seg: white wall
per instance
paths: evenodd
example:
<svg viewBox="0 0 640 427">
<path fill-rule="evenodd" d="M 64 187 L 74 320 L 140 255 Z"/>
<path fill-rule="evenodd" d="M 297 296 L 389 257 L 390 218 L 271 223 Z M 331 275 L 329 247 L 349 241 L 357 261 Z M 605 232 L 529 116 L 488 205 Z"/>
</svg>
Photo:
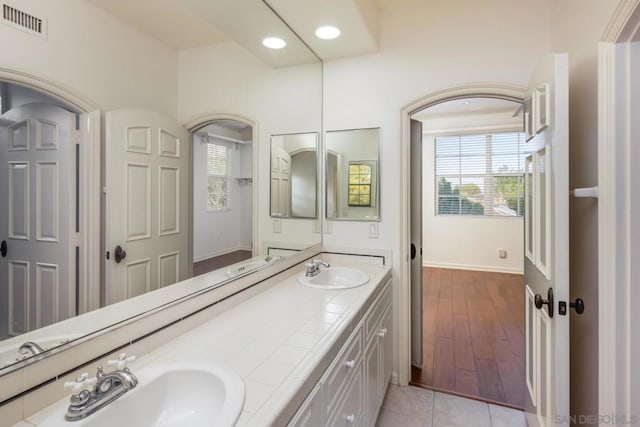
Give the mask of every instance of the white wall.
<svg viewBox="0 0 640 427">
<path fill-rule="evenodd" d="M 14 0 L 11 5 L 46 19 L 48 23 L 48 38 L 44 40 L 4 25 L 0 25 L 0 38 L 4 47 L 12 47 L 2 49 L 1 68 L 7 68 L 33 74 L 67 88 L 72 92 L 106 110 L 121 108 L 146 108 L 165 113 L 175 117 L 177 100 L 177 55 L 175 51 L 88 3 L 80 0 Z"/>
<path fill-rule="evenodd" d="M 324 237 L 327 245 L 392 248 L 398 251 L 400 242 L 399 230 L 401 111 L 403 106 L 425 95 L 450 86 L 471 82 L 504 82 L 526 85 L 537 62 L 549 49 L 549 13 L 547 1 L 514 2 L 506 0 L 493 0 L 480 3 L 472 0 L 442 3 L 436 8 L 417 0 L 408 0 L 381 10 L 380 35 L 380 49 L 378 53 L 328 62 L 324 63 L 324 129 L 340 129 L 381 126 L 382 147 L 381 152 L 381 221 L 378 240 L 368 239 L 368 223 L 337 222 L 333 223 L 333 233 Z M 397 251 L 394 265 L 399 263 Z"/>
<path fill-rule="evenodd" d="M 320 234 L 313 231 L 314 220 L 302 219 L 281 219 L 281 232 L 273 232 L 273 221 L 269 215 L 270 134 L 317 132 L 321 129 L 321 67 L 320 63 L 277 69 L 268 67 L 232 41 L 211 46 L 180 51 L 179 56 L 178 86 L 179 90 L 178 117 L 182 123 L 213 113 L 228 113 L 241 115 L 257 121 L 258 141 L 258 176 L 254 178 L 254 186 L 258 186 L 259 196 L 258 205 L 260 253 L 265 253 L 267 245 L 303 248 L 320 242 Z"/>
<path fill-rule="evenodd" d="M 194 262 L 231 252 L 237 250 L 252 250 L 251 236 L 252 222 L 252 185 L 235 179 L 243 177 L 243 163 L 251 163 L 252 149 L 251 144 L 230 144 L 230 175 L 229 186 L 230 194 L 228 210 L 216 212 L 207 212 L 207 144 L 202 142 L 196 134 L 194 138 L 194 165 L 194 204 L 193 211 L 194 229 L 193 244 Z"/>
</svg>

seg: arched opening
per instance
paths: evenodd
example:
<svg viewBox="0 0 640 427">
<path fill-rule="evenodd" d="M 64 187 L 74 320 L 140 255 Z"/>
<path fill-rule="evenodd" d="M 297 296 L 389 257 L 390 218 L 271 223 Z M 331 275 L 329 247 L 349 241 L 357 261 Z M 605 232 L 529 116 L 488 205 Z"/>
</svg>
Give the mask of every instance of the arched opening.
<svg viewBox="0 0 640 427">
<path fill-rule="evenodd" d="M 420 297 L 412 298 L 412 294 L 421 293 L 421 288 L 412 291 L 411 272 L 411 199 L 410 191 L 411 187 L 411 118 L 414 114 L 432 106 L 449 101 L 460 100 L 468 98 L 490 98 L 516 102 L 522 102 L 525 96 L 525 88 L 520 86 L 501 84 L 468 84 L 444 89 L 420 98 L 404 107 L 401 111 L 403 142 L 400 148 L 401 152 L 402 166 L 400 222 L 401 247 L 398 249 L 401 255 L 400 260 L 406 260 L 400 269 L 401 273 L 399 282 L 397 327 L 399 344 L 398 359 L 399 384 L 404 385 L 409 383 L 411 375 L 411 366 L 415 359 L 420 357 L 422 347 L 421 320 L 420 315 L 411 314 L 421 312 L 422 302 Z M 412 342 L 414 349 L 412 353 Z"/>
</svg>

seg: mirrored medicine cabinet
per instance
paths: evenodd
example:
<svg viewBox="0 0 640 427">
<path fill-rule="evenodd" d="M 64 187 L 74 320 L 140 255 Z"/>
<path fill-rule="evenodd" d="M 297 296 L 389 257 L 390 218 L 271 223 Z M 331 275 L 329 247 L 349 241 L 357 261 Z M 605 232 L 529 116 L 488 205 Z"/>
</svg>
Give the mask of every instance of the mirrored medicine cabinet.
<svg viewBox="0 0 640 427">
<path fill-rule="evenodd" d="M 327 131 L 325 135 L 326 153 L 326 217 L 330 220 L 370 221 L 380 221 L 380 161 L 379 156 L 380 138 L 380 128 L 367 128 L 343 130 Z"/>
</svg>

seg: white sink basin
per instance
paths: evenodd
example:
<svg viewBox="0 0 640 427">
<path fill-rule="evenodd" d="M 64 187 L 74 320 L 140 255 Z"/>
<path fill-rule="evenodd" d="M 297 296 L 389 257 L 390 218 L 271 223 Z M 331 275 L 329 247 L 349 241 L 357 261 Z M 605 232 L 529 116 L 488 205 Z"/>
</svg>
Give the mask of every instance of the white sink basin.
<svg viewBox="0 0 640 427">
<path fill-rule="evenodd" d="M 364 272 L 358 269 L 346 267 L 330 267 L 322 270 L 319 274 L 313 277 L 306 277 L 304 271 L 299 275 L 298 282 L 305 286 L 324 289 L 345 289 L 357 287 L 366 284 L 369 280 L 369 276 Z"/>
<path fill-rule="evenodd" d="M 134 367 L 130 368 L 139 380 L 138 386 L 113 402 L 82 420 L 70 422 L 64 419 L 67 406 L 67 401 L 39 426 L 48 427 L 115 427 L 133 426 L 140 427 L 152 426 L 161 427 L 233 426 L 241 413 L 244 401 L 244 385 L 240 377 L 232 371 L 208 364 L 154 364 L 136 371 Z"/>
</svg>

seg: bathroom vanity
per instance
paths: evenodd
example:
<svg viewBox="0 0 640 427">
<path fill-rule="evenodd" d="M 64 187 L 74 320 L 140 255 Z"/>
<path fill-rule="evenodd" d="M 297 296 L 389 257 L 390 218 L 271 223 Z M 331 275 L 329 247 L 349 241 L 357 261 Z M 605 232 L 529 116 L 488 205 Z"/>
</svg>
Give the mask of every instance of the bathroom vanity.
<svg viewBox="0 0 640 427">
<path fill-rule="evenodd" d="M 336 267 L 353 267 L 369 275 L 367 284 L 348 289 L 319 289 L 300 285 L 297 278 L 306 271 L 304 263 L 292 267 L 242 293 L 228 299 L 224 308 L 214 305 L 194 315 L 204 320 L 145 354 L 138 353 L 139 359 L 131 367 L 132 373 L 166 363 L 212 364 L 233 371 L 241 377 L 245 388 L 244 404 L 236 426 L 276 426 L 374 425 L 391 372 L 393 350 L 391 296 L 391 270 L 382 257 L 323 254 L 316 256 Z M 60 416 L 60 408 L 68 404 L 67 397 L 25 420 L 30 425 L 39 425 L 52 416 Z"/>
</svg>

